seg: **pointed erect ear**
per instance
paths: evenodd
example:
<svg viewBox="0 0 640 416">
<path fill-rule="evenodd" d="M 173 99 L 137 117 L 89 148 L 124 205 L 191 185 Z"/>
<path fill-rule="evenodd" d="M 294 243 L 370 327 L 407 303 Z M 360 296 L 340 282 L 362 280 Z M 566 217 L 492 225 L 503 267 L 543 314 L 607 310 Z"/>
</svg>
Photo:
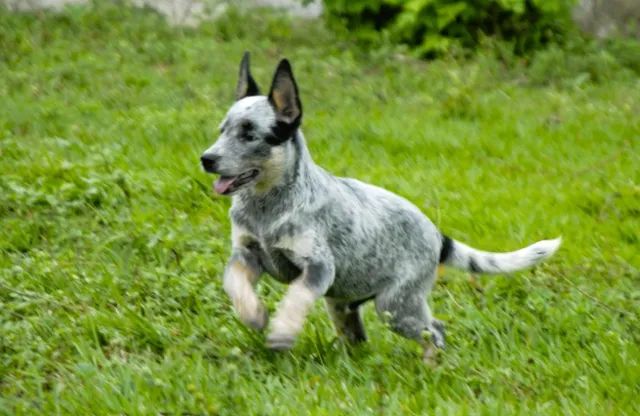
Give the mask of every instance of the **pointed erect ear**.
<svg viewBox="0 0 640 416">
<path fill-rule="evenodd" d="M 284 59 L 279 63 L 274 76 L 268 98 L 270 103 L 275 109 L 278 121 L 284 122 L 290 125 L 299 125 L 302 114 L 302 108 L 296 83 L 288 60 Z"/>
<path fill-rule="evenodd" d="M 251 75 L 249 65 L 250 64 L 249 57 L 249 53 L 248 51 L 244 53 L 240 66 L 238 83 L 236 89 L 235 96 L 236 94 L 236 100 L 239 100 L 245 97 L 258 95 L 260 94 L 259 89 L 257 84 Z"/>
</svg>

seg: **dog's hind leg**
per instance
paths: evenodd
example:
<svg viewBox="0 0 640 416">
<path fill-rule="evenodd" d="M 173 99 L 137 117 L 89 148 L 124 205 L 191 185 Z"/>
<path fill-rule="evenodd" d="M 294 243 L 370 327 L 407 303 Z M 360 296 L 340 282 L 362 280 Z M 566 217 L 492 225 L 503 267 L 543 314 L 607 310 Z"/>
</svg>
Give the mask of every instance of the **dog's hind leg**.
<svg viewBox="0 0 640 416">
<path fill-rule="evenodd" d="M 338 334 L 343 337 L 349 342 L 354 344 L 362 342 L 367 340 L 366 332 L 360 315 L 359 304 L 341 302 L 331 298 L 325 298 L 327 307 L 335 328 Z"/>
<path fill-rule="evenodd" d="M 425 299 L 428 286 L 424 282 L 413 280 L 407 280 L 380 293 L 375 300 L 376 309 L 379 315 L 390 324 L 391 330 L 407 338 L 412 339 L 420 343 L 424 350 L 423 359 L 429 363 L 433 362 L 435 352 L 433 346 L 442 350 L 445 346 L 445 333 L 443 324 L 432 316 L 430 309 Z M 430 341 L 425 339 L 425 335 L 429 335 Z"/>
<path fill-rule="evenodd" d="M 234 247 L 233 252 L 224 272 L 223 283 L 224 289 L 231 299 L 239 318 L 247 325 L 257 330 L 261 330 L 266 326 L 268 319 L 268 314 L 266 309 L 258 297 L 254 287 L 262 271 L 257 255 L 248 248 L 244 247 Z"/>
</svg>

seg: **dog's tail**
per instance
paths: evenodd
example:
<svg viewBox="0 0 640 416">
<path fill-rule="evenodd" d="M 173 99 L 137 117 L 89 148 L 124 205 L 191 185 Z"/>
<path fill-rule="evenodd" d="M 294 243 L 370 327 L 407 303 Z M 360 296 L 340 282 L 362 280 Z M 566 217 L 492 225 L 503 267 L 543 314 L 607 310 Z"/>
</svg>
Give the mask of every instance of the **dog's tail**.
<svg viewBox="0 0 640 416">
<path fill-rule="evenodd" d="M 442 238 L 442 246 L 440 256 L 440 263 L 447 265 L 463 270 L 479 273 L 497 274 L 498 273 L 510 273 L 533 266 L 550 257 L 556 252 L 561 243 L 561 238 L 557 238 L 552 240 L 543 240 L 516 251 L 500 253 L 482 251 L 474 248 L 443 235 Z"/>
</svg>

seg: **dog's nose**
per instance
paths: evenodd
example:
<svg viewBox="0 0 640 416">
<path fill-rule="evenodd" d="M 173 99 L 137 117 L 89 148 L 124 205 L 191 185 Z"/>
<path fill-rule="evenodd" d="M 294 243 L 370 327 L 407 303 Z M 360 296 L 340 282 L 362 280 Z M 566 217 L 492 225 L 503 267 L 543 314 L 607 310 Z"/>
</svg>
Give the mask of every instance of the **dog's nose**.
<svg viewBox="0 0 640 416">
<path fill-rule="evenodd" d="M 206 153 L 201 156 L 201 162 L 203 169 L 207 172 L 212 173 L 216 173 L 218 168 L 218 164 L 219 156 L 211 154 L 206 154 Z"/>
</svg>

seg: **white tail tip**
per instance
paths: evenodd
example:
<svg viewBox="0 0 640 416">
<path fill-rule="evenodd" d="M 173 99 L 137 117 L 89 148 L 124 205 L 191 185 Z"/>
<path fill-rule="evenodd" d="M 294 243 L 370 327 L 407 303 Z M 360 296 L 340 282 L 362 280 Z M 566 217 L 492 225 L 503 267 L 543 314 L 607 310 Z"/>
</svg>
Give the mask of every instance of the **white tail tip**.
<svg viewBox="0 0 640 416">
<path fill-rule="evenodd" d="M 560 246 L 562 242 L 562 236 L 557 238 L 548 240 L 542 240 L 535 244 L 536 248 L 540 249 L 545 251 L 546 253 L 545 257 L 548 257 L 552 255 L 557 251 Z"/>
</svg>

